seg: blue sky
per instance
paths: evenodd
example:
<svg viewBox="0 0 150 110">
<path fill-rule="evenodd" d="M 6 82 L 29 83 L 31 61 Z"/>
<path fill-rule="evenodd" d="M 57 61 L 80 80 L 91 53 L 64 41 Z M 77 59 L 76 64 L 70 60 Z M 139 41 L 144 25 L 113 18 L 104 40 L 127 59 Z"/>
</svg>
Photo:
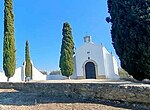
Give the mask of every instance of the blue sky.
<svg viewBox="0 0 150 110">
<path fill-rule="evenodd" d="M 15 36 L 17 53 L 16 54 L 17 67 L 22 66 L 24 60 L 25 52 L 25 41 L 28 40 L 30 48 L 30 55 L 33 62 L 34 66 L 40 70 L 47 70 L 45 71 L 55 70 L 59 69 L 59 63 L 60 51 L 62 36 L 62 27 L 64 22 L 69 22 L 72 28 L 72 33 L 76 48 L 80 47 L 83 43 L 83 38 L 86 34 L 92 36 L 93 43 L 99 44 L 103 43 L 103 45 L 107 48 L 109 52 L 112 52 L 115 56 L 115 52 L 112 45 L 110 34 L 110 25 L 105 20 L 105 18 L 110 15 L 107 12 L 107 0 L 42 0 L 14 0 L 15 27 Z M 3 19 L 4 1 L 2 0 L 0 2 L 0 15 L 1 13 L 0 20 L 0 45 L 1 43 L 0 52 L 0 70 L 2 70 L 2 66 L 3 34 Z"/>
</svg>

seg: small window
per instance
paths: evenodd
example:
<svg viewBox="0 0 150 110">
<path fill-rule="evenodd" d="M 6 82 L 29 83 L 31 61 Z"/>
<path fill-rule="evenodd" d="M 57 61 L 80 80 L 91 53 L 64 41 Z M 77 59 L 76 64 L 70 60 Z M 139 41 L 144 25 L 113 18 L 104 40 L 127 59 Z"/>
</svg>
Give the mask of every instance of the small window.
<svg viewBox="0 0 150 110">
<path fill-rule="evenodd" d="M 90 59 L 90 57 L 87 58 Z"/>
<path fill-rule="evenodd" d="M 88 54 L 90 54 L 89 50 L 87 53 Z"/>
</svg>

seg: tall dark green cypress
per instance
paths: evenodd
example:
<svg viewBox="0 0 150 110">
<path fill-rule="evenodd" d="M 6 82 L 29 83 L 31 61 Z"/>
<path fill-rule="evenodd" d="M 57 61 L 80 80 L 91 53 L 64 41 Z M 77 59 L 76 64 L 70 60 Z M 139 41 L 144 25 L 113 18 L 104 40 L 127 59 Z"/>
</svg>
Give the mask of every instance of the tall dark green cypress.
<svg viewBox="0 0 150 110">
<path fill-rule="evenodd" d="M 116 52 L 120 59 L 122 68 L 123 68 L 131 75 L 137 80 L 150 79 L 150 0 L 108 0 L 108 11 L 110 14 L 111 18 L 107 16 L 106 22 L 111 22 L 112 26 L 111 34 L 112 36 L 112 42 Z"/>
<path fill-rule="evenodd" d="M 25 76 L 27 77 L 31 77 L 32 71 L 32 66 L 30 58 L 29 47 L 28 41 L 26 41 L 25 54 L 25 63 L 26 61 L 25 66 Z"/>
<path fill-rule="evenodd" d="M 62 75 L 67 77 L 70 78 L 70 77 L 73 73 L 74 62 L 73 61 L 74 45 L 72 34 L 72 30 L 68 22 L 67 22 L 63 24 L 62 35 L 63 35 L 61 49 L 61 53 L 59 66 L 61 71 Z"/>
<path fill-rule="evenodd" d="M 10 78 L 14 75 L 16 67 L 16 52 L 15 45 L 14 30 L 14 22 L 13 7 L 13 0 L 4 0 L 4 7 L 5 5 L 4 12 L 4 35 L 3 50 L 3 67 L 6 77 L 7 77 L 7 81 L 9 81 L 9 77 Z"/>
</svg>

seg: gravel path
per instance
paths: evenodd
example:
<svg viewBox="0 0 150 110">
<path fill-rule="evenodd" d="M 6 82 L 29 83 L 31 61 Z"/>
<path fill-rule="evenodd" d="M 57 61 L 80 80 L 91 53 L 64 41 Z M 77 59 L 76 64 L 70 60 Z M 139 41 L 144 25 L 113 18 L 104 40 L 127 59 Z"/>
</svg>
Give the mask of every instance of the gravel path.
<svg viewBox="0 0 150 110">
<path fill-rule="evenodd" d="M 0 89 L 0 110 L 129 110 L 133 109 L 134 110 L 150 110 L 149 108 L 144 106 L 140 104 L 131 104 L 124 102 L 115 101 L 103 100 L 96 101 L 90 100 L 75 100 L 70 98 L 62 97 L 48 97 L 36 94 L 30 93 L 26 93 L 14 90 L 15 89 Z"/>
<path fill-rule="evenodd" d="M 66 104 L 60 103 L 51 103 L 49 104 L 41 104 L 33 106 L 0 106 L 0 110 L 126 110 L 128 109 L 119 108 L 108 106 L 103 105 L 99 104 L 86 104 L 76 103 L 74 104 L 70 103 Z"/>
</svg>

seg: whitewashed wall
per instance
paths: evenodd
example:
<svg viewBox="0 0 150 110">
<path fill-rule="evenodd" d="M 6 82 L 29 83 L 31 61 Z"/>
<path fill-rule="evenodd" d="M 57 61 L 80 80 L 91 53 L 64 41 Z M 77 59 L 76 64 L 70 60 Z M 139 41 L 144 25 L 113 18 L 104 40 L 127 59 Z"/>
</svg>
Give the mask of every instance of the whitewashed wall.
<svg viewBox="0 0 150 110">
<path fill-rule="evenodd" d="M 103 48 L 102 46 L 103 55 L 104 63 L 105 75 L 107 79 L 109 74 L 109 69 L 108 64 L 109 64 L 107 56 L 108 58 L 109 54 L 108 56 L 109 53 L 104 46 Z"/>
<path fill-rule="evenodd" d="M 98 71 L 98 75 L 101 76 L 99 75 L 104 75 L 107 77 L 105 78 L 113 79 L 117 79 L 119 78 L 118 71 L 118 67 L 117 62 L 114 56 L 108 52 L 106 48 L 102 45 L 97 45 L 90 42 L 88 43 L 84 43 L 84 45 L 77 49 L 76 50 L 76 60 L 75 65 L 76 63 L 75 69 L 76 67 L 75 75 L 80 76 L 78 77 L 83 76 L 84 72 L 83 73 L 84 69 L 83 66 L 85 66 L 84 64 L 87 62 L 93 61 L 96 62 Z M 87 58 L 90 57 L 90 59 Z M 86 53 L 89 52 L 91 53 Z"/>
<path fill-rule="evenodd" d="M 14 76 L 9 79 L 10 82 L 21 82 L 22 80 L 22 73 L 23 75 L 22 71 L 22 67 L 20 67 L 16 69 L 15 72 Z"/>
<path fill-rule="evenodd" d="M 16 69 L 15 72 L 14 76 L 9 79 L 9 82 L 21 82 L 22 80 L 22 67 L 20 67 Z M 6 77 L 4 72 L 0 72 L 0 82 L 7 82 L 7 77 Z"/>
<path fill-rule="evenodd" d="M 75 73 L 77 73 L 76 64 L 76 56 L 74 56 L 73 59 L 74 59 L 74 63 L 73 74 L 72 73 L 71 79 L 76 79 L 77 78 L 77 74 Z"/>
<path fill-rule="evenodd" d="M 42 74 L 38 69 L 37 70 L 33 64 L 33 62 L 31 60 L 32 66 L 32 80 L 36 80 L 34 81 L 39 80 L 46 80 L 46 75 Z M 26 62 L 24 62 L 23 68 L 23 72 L 25 76 L 25 68 Z M 24 79 L 25 79 L 25 78 L 24 77 Z"/>
<path fill-rule="evenodd" d="M 114 72 L 115 76 L 114 74 L 115 78 L 115 79 L 119 79 L 120 77 L 118 71 L 118 66 L 119 68 L 118 63 L 115 57 L 113 55 L 113 59 L 112 57 L 113 61 Z"/>
<path fill-rule="evenodd" d="M 44 75 L 34 67 L 32 67 L 32 80 L 46 80 L 46 75 Z"/>
<path fill-rule="evenodd" d="M 25 64 L 24 66 L 20 67 L 15 70 L 15 72 L 14 76 L 9 79 L 9 82 L 20 82 L 25 81 Z M 46 75 L 44 75 L 34 67 L 32 67 L 32 80 L 36 80 L 34 81 L 39 80 L 46 80 Z M 0 82 L 7 82 L 7 78 L 3 72 L 0 72 Z"/>
<path fill-rule="evenodd" d="M 3 72 L 0 72 L 0 82 L 6 82 L 7 80 L 7 78 Z"/>
<path fill-rule="evenodd" d="M 104 62 L 105 68 L 105 72 L 106 78 L 111 79 L 119 79 L 118 71 L 118 67 L 117 62 L 114 56 L 107 51 L 105 47 L 103 47 Z"/>
<path fill-rule="evenodd" d="M 76 50 L 76 68 L 77 76 L 83 76 L 83 64 L 90 59 L 88 59 L 89 56 L 91 61 L 92 60 L 96 62 L 98 66 L 98 75 L 105 75 L 104 62 L 102 50 L 102 46 L 100 45 L 96 45 L 92 43 L 85 43 L 84 45 L 77 49 Z M 89 54 L 86 52 L 90 52 Z"/>
<path fill-rule="evenodd" d="M 49 75 L 51 74 L 47 75 L 46 81 L 47 80 L 62 80 L 67 79 L 67 77 L 60 75 Z"/>
</svg>

